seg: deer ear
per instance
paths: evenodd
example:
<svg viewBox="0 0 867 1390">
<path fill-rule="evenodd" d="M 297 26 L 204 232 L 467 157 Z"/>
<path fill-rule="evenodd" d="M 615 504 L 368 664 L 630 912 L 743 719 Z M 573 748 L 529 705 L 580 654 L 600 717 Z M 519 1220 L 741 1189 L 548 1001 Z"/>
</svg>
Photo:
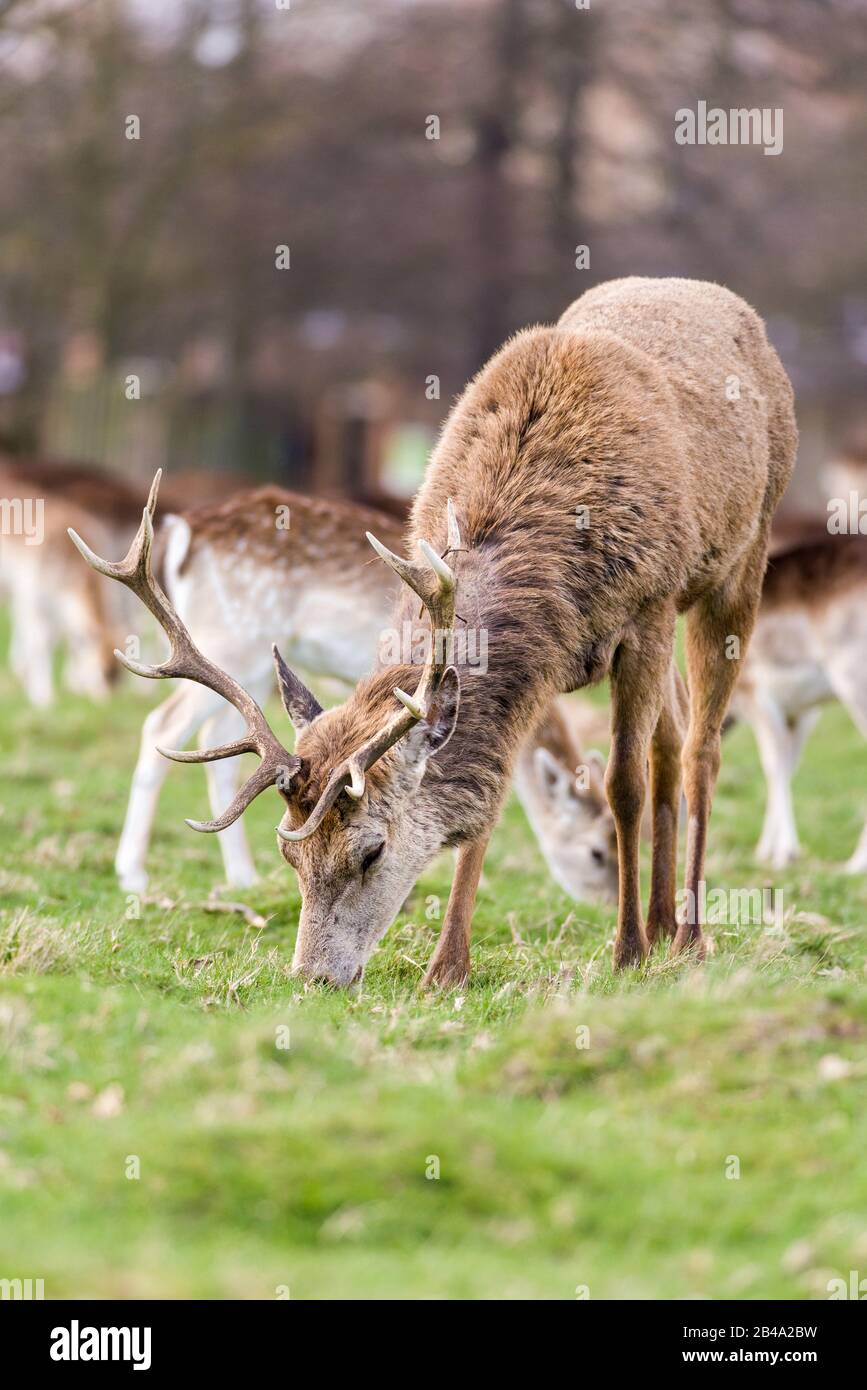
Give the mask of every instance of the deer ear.
<svg viewBox="0 0 867 1390">
<path fill-rule="evenodd" d="M 534 750 L 533 757 L 539 779 L 546 792 L 552 796 L 567 789 L 567 785 L 570 780 L 568 774 L 562 766 L 545 747 L 539 746 Z"/>
<path fill-rule="evenodd" d="M 408 760 L 413 763 L 424 760 L 438 752 L 446 746 L 453 734 L 458 718 L 460 699 L 460 685 L 457 669 L 448 666 L 441 679 L 437 691 L 431 698 L 426 718 L 413 728 L 407 736 L 403 745 Z"/>
<path fill-rule="evenodd" d="M 272 651 L 282 703 L 296 731 L 300 732 L 310 724 L 322 712 L 322 708 L 313 695 L 285 663 L 275 644 Z"/>
<path fill-rule="evenodd" d="M 604 777 L 606 772 L 607 765 L 605 756 L 599 749 L 589 749 L 586 754 L 584 761 L 590 769 L 595 770 L 600 776 Z"/>
<path fill-rule="evenodd" d="M 296 755 L 291 755 L 278 770 L 275 780 L 275 785 L 287 802 L 291 799 L 295 788 L 295 783 L 308 767 L 304 760 Z"/>
</svg>

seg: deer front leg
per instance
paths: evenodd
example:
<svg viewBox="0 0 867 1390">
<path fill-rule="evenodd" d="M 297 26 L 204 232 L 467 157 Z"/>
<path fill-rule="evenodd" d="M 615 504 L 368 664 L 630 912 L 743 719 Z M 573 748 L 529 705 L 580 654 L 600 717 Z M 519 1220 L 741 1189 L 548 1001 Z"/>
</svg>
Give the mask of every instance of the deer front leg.
<svg viewBox="0 0 867 1390">
<path fill-rule="evenodd" d="M 146 857 L 161 787 L 171 764 L 158 752 L 158 747 L 182 747 L 220 704 L 220 698 L 210 691 L 185 683 L 147 716 L 143 725 L 139 755 L 131 785 L 126 816 L 115 859 L 115 870 L 124 892 L 143 893 L 147 887 Z"/>
<path fill-rule="evenodd" d="M 776 700 L 768 693 L 752 698 L 746 705 L 747 714 L 756 738 L 767 787 L 767 801 L 762 833 L 756 851 L 756 859 L 781 869 L 798 857 L 800 850 L 792 797 L 791 785 L 804 742 L 819 712 L 811 710 L 800 716 L 790 725 Z"/>
<path fill-rule="evenodd" d="M 706 955 L 700 912 L 711 802 L 721 760 L 720 732 L 739 671 L 740 657 L 745 654 L 758 608 L 767 553 L 766 538 L 763 534 L 746 560 L 739 575 L 730 577 L 723 589 L 699 600 L 686 616 L 686 646 L 690 699 L 690 724 L 682 758 L 688 817 L 684 919 L 680 922 L 672 946 L 672 954 L 688 951 L 699 961 Z"/>
<path fill-rule="evenodd" d="M 688 699 L 680 674 L 672 663 L 666 685 L 665 697 L 651 744 L 651 788 L 653 819 L 653 838 L 651 888 L 646 930 L 648 945 L 651 950 L 659 936 L 674 937 L 677 929 L 676 912 L 676 886 L 678 831 L 681 789 L 681 753 L 688 711 Z"/>
<path fill-rule="evenodd" d="M 246 888 L 256 883 L 258 876 L 243 827 L 243 818 L 219 833 L 218 838 L 227 886 Z M 212 816 L 218 818 L 230 802 L 238 786 L 239 759 L 216 760 L 205 765 Z M 244 732 L 244 722 L 239 713 L 230 706 L 225 706 L 203 726 L 199 733 L 199 747 L 205 748 L 226 743 L 242 736 Z M 267 693 L 267 684 L 247 681 L 247 690 L 260 704 L 264 704 Z"/>
<path fill-rule="evenodd" d="M 486 836 L 461 846 L 458 851 L 456 867 L 439 941 L 422 982 L 422 988 L 428 988 L 435 984 L 445 988 L 457 987 L 467 979 L 470 971 L 469 947 L 472 913 L 489 837 Z"/>
<path fill-rule="evenodd" d="M 647 952 L 647 940 L 643 926 L 640 896 L 640 830 L 646 792 L 646 771 L 650 741 L 657 724 L 663 701 L 664 684 L 671 664 L 675 617 L 674 608 L 665 607 L 645 612 L 641 629 L 628 632 L 616 651 L 611 672 L 612 704 L 612 743 L 606 777 L 606 790 L 614 819 L 618 846 L 619 887 L 618 920 L 614 949 L 615 970 L 641 963 Z"/>
</svg>

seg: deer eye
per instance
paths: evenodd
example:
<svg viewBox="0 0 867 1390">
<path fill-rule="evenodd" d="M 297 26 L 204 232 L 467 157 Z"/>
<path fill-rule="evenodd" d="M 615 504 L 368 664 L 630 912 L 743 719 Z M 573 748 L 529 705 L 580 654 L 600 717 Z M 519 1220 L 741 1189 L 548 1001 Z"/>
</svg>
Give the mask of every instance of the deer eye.
<svg viewBox="0 0 867 1390">
<path fill-rule="evenodd" d="M 383 840 L 365 855 L 361 865 L 362 876 L 375 864 L 380 857 L 384 849 L 385 841 Z"/>
</svg>

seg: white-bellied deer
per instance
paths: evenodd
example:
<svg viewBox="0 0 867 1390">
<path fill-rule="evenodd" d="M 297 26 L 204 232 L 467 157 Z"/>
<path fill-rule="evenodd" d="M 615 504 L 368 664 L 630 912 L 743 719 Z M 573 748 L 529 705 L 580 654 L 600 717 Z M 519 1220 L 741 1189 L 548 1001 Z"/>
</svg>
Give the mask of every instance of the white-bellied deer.
<svg viewBox="0 0 867 1390">
<path fill-rule="evenodd" d="M 844 704 L 861 734 L 867 737 L 867 535 L 826 533 L 774 553 L 768 566 L 755 633 L 732 700 L 732 714 L 748 721 L 754 730 L 767 785 L 766 815 L 756 857 L 779 869 L 794 860 L 800 851 L 790 786 L 804 745 L 824 703 L 837 698 Z M 851 873 L 867 873 L 867 823 L 846 868 Z"/>
<path fill-rule="evenodd" d="M 262 704 L 274 681 L 269 647 L 275 641 L 292 665 L 351 684 L 387 655 L 390 642 L 403 636 L 389 628 L 398 585 L 394 575 L 371 554 L 364 530 L 375 530 L 391 548 L 400 548 L 404 528 L 395 518 L 348 502 L 305 497 L 272 485 L 241 492 L 225 501 L 164 518 L 155 538 L 159 577 L 168 597 L 198 646 Z M 517 789 L 544 856 L 561 886 L 579 899 L 611 898 L 616 890 L 616 846 L 601 778 L 593 764 L 576 777 L 583 762 L 573 711 L 551 706 L 523 750 L 516 776 Z M 124 826 L 116 857 L 116 870 L 123 888 L 139 893 L 147 889 L 147 852 L 161 787 L 169 765 L 159 752 L 160 745 L 179 747 L 198 734 L 203 744 L 229 741 L 243 729 L 238 712 L 207 688 L 186 682 L 146 716 Z M 255 866 L 239 819 L 219 835 L 227 883 L 244 887 L 256 880 Z M 216 818 L 234 795 L 237 767 L 232 760 L 207 763 L 209 799 Z M 556 748 L 570 769 L 555 781 L 540 764 L 547 748 Z"/>
<path fill-rule="evenodd" d="M 100 544 L 129 543 L 141 512 L 141 495 L 130 509 L 125 530 L 117 530 L 109 486 L 100 492 L 97 507 L 88 506 L 89 495 L 75 487 L 87 470 L 58 469 L 40 460 L 21 460 L 0 457 L 0 491 L 7 506 L 17 506 L 39 518 L 39 534 L 29 535 L 21 525 L 4 525 L 0 534 L 0 585 L 8 602 L 10 614 L 10 663 L 33 706 L 45 708 L 54 700 L 53 659 L 58 646 L 66 646 L 62 677 L 68 689 L 95 698 L 105 698 L 119 671 L 112 652 L 122 633 L 120 595 L 108 592 L 76 563 L 65 533 L 70 523 L 90 529 Z"/>
<path fill-rule="evenodd" d="M 365 527 L 377 526 L 399 545 L 402 527 L 391 517 L 347 503 L 301 496 L 273 485 L 242 492 L 223 502 L 167 517 L 159 530 L 160 576 L 172 603 L 199 646 L 262 704 L 274 684 L 271 644 L 277 642 L 293 662 L 321 676 L 353 683 L 375 663 L 397 589 L 393 576 L 376 563 L 364 538 Z M 197 734 L 203 744 L 229 742 L 244 730 L 239 712 L 211 689 L 186 682 L 146 716 L 115 866 L 123 888 L 142 893 L 148 884 L 146 858 L 160 790 L 168 768 L 159 746 L 182 747 Z M 241 822 L 236 820 L 219 835 L 227 883 L 244 887 L 255 881 L 256 872 Z M 213 815 L 217 818 L 235 793 L 237 776 L 236 762 L 207 762 L 208 788 Z"/>
<path fill-rule="evenodd" d="M 514 786 L 555 882 L 579 901 L 617 900 L 617 849 L 615 828 L 604 786 L 604 758 L 587 744 L 608 736 L 607 712 L 565 697 L 549 704 L 532 735 L 522 743 L 514 763 Z"/>
<path fill-rule="evenodd" d="M 634 279 L 602 285 L 575 302 L 556 326 L 521 331 L 481 370 L 451 412 L 412 511 L 410 561 L 372 543 L 406 585 L 405 613 L 424 605 L 431 628 L 425 662 L 395 665 L 364 679 L 344 705 L 325 711 L 277 657 L 283 702 L 299 736 L 291 756 L 277 741 L 252 698 L 199 652 L 150 574 L 153 496 L 127 560 L 112 566 L 74 538 L 90 564 L 136 591 L 170 636 L 172 655 L 159 668 L 125 662 L 141 675 L 192 678 L 227 698 L 246 720 L 246 734 L 225 747 L 180 755 L 191 762 L 257 751 L 262 763 L 211 830 L 233 822 L 260 791 L 276 784 L 286 802 L 278 840 L 302 887 L 302 906 L 294 963 L 303 975 L 345 985 L 355 980 L 423 869 L 445 844 L 460 847 L 449 903 L 426 983 L 456 984 L 468 975 L 471 914 L 487 843 L 504 799 L 517 750 L 553 697 L 611 674 L 612 742 L 606 781 L 618 838 L 619 898 L 614 965 L 637 964 L 660 933 L 674 936 L 673 948 L 704 954 L 699 914 L 675 921 L 675 880 L 682 744 L 681 695 L 672 653 L 676 613 L 685 610 L 691 712 L 682 758 L 688 813 L 686 900 L 698 904 L 724 715 L 758 606 L 771 518 L 793 468 L 796 434 L 791 387 L 758 317 L 742 300 L 712 283 Z M 653 863 L 647 927 L 643 924 L 639 888 L 639 837 L 649 756 L 653 809 Z M 457 628 L 487 633 L 488 661 L 484 675 L 452 659 Z"/>
<path fill-rule="evenodd" d="M 126 596 L 106 589 L 91 572 L 83 570 L 69 546 L 66 532 L 70 524 L 90 533 L 101 547 L 127 546 L 138 526 L 147 489 L 89 464 L 39 456 L 2 454 L 0 458 L 0 508 L 4 513 L 0 530 L 0 588 L 8 601 L 11 622 L 10 663 L 32 704 L 41 708 L 51 704 L 55 696 L 53 666 L 57 649 L 64 648 L 62 679 L 69 691 L 103 700 L 115 684 L 119 669 L 112 652 L 127 630 L 124 612 Z M 201 475 L 178 474 L 163 499 L 178 507 L 191 488 L 205 485 Z M 30 515 L 39 521 L 39 535 L 28 535 L 21 521 Z M 211 495 L 224 485 L 221 474 L 206 479 Z"/>
</svg>

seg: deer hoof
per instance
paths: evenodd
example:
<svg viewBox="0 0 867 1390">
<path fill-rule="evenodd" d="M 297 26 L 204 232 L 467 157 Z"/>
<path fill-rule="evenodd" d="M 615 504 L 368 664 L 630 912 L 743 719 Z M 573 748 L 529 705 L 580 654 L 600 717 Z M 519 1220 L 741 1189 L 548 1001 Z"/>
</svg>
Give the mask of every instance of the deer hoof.
<svg viewBox="0 0 867 1390">
<path fill-rule="evenodd" d="M 656 917 L 649 914 L 646 926 L 646 934 L 648 946 L 648 950 L 652 950 L 659 939 L 675 938 L 677 930 L 677 922 L 674 916 L 662 916 Z"/>
<path fill-rule="evenodd" d="M 696 963 L 700 963 L 705 960 L 707 953 L 706 941 L 700 931 L 694 933 L 694 929 L 679 927 L 670 948 L 669 954 L 670 958 L 680 955 L 688 956 Z"/>
<path fill-rule="evenodd" d="M 445 957 L 438 959 L 435 954 L 421 983 L 421 989 L 426 990 L 436 987 L 445 990 L 458 988 L 465 984 L 469 976 L 470 970 L 469 956 L 463 957 Z"/>
<path fill-rule="evenodd" d="M 149 877 L 145 869 L 117 869 L 118 884 L 124 893 L 139 895 L 145 895 L 149 882 Z"/>
<path fill-rule="evenodd" d="M 251 866 L 237 866 L 226 873 L 226 883 L 228 887 L 245 889 L 256 885 L 260 879 L 255 867 Z"/>
<path fill-rule="evenodd" d="M 613 962 L 615 971 L 641 966 L 647 954 L 647 942 L 643 939 L 630 938 L 620 939 L 615 940 Z"/>
</svg>

